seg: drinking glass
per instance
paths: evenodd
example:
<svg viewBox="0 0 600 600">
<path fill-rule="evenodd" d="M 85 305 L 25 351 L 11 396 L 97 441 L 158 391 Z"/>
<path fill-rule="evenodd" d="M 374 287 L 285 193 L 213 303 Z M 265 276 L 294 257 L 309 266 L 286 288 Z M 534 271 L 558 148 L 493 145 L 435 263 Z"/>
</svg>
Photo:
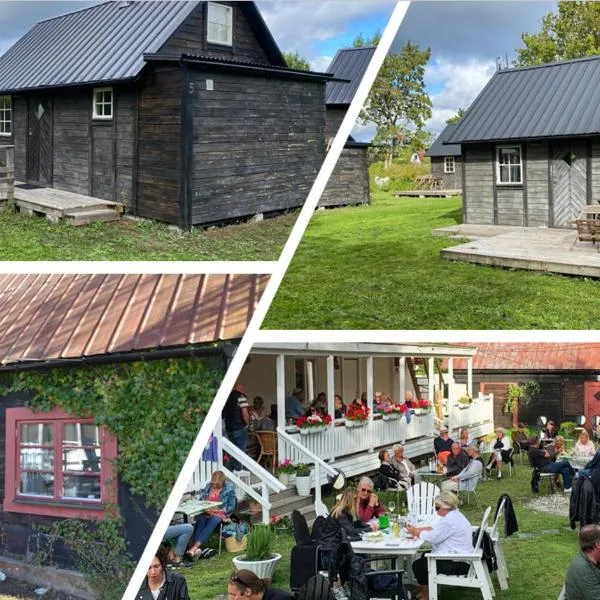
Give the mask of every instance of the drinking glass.
<svg viewBox="0 0 600 600">
<path fill-rule="evenodd" d="M 392 501 L 388 503 L 388 505 L 389 509 L 392 514 L 394 513 L 396 506 L 394 501 Z"/>
</svg>

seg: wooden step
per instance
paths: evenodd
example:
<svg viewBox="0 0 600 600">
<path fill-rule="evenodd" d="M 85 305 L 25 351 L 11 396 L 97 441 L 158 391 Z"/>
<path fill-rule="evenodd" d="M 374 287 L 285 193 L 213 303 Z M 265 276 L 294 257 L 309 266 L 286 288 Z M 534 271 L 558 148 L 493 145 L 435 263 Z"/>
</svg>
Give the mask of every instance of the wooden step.
<svg viewBox="0 0 600 600">
<path fill-rule="evenodd" d="M 120 220 L 120 214 L 115 209 L 107 208 L 100 208 L 96 209 L 71 211 L 63 213 L 70 224 L 74 226 L 79 226 L 88 224 L 94 222 L 107 222 Z"/>
</svg>

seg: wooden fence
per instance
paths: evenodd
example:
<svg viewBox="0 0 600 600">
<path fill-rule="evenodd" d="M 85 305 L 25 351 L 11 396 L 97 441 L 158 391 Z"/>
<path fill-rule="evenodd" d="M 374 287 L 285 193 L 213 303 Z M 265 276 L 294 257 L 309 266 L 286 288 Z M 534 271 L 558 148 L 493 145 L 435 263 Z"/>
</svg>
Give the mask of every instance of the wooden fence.
<svg viewBox="0 0 600 600">
<path fill-rule="evenodd" d="M 14 204 L 14 184 L 15 180 L 14 157 L 14 146 L 0 146 L 0 212 L 7 207 L 12 207 Z"/>
</svg>

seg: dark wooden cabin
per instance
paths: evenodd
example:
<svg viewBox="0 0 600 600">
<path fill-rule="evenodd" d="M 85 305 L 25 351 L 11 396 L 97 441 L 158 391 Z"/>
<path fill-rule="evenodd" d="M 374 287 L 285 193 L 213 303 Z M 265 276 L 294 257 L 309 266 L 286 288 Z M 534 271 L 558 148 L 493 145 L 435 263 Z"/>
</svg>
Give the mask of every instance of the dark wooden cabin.
<svg viewBox="0 0 600 600">
<path fill-rule="evenodd" d="M 443 180 L 443 189 L 450 190 L 462 190 L 462 152 L 460 144 L 445 144 L 458 125 L 453 124 L 448 124 L 427 151 L 425 155 L 431 158 L 431 173 L 434 178 Z"/>
<path fill-rule="evenodd" d="M 584 206 L 600 202 L 600 118 L 597 110 L 600 79 L 600 56 L 530 67 L 515 68 L 497 71 L 470 107 L 447 143 L 461 145 L 464 171 L 463 194 L 463 222 L 517 226 L 566 228 L 579 217 Z"/>
<path fill-rule="evenodd" d="M 0 293 L 3 317 L 0 321 L 0 374 L 4 383 L 17 371 L 47 373 L 52 369 L 79 368 L 94 369 L 101 365 L 112 365 L 117 373 L 126 363 L 183 358 L 202 361 L 211 368 L 224 373 L 235 346 L 244 333 L 267 281 L 267 276 L 237 275 L 4 275 L 0 277 Z M 86 419 L 72 416 L 57 408 L 49 412 L 33 412 L 27 407 L 32 392 L 12 392 L 0 398 L 0 527 L 3 533 L 0 558 L 32 559 L 43 545 L 44 535 L 35 528 L 65 518 L 96 520 L 104 518 L 107 504 L 116 504 L 123 519 L 130 554 L 137 560 L 145 547 L 158 515 L 115 474 L 112 460 L 119 454 L 119 442 L 105 429 L 94 424 L 93 415 Z M 63 567 L 75 567 L 73 553 L 58 542 L 51 557 L 53 563 Z M 72 468 L 63 461 L 61 447 L 70 446 Z M 54 455 L 53 464 L 42 461 L 49 449 Z"/>
<path fill-rule="evenodd" d="M 14 143 L 16 176 L 19 181 L 125 203 L 132 214 L 172 223 L 185 228 L 302 206 L 325 155 L 325 85 L 329 75 L 291 70 L 253 2 L 141 2 L 118 1 L 105 3 L 38 23 L 0 58 L 0 142 Z"/>
<path fill-rule="evenodd" d="M 539 416 L 544 416 L 558 423 L 584 415 L 589 426 L 595 417 L 600 416 L 600 344 L 588 343 L 529 343 L 495 344 L 478 344 L 473 364 L 473 381 L 475 391 L 478 385 L 481 393 L 494 393 L 494 422 L 497 426 L 512 427 L 512 415 L 503 412 L 509 385 L 537 381 L 540 386 L 539 396 L 528 406 L 520 406 L 519 419 L 533 426 Z M 466 366 L 455 360 L 455 376 L 458 382 L 466 382 Z"/>
<path fill-rule="evenodd" d="M 338 80 L 327 83 L 326 92 L 326 127 L 325 132 L 329 143 L 335 137 L 375 51 L 375 47 L 341 49 L 337 53 L 328 69 Z M 368 150 L 371 144 L 357 141 L 350 135 L 318 205 L 322 207 L 330 207 L 370 203 L 370 184 L 368 166 Z"/>
</svg>

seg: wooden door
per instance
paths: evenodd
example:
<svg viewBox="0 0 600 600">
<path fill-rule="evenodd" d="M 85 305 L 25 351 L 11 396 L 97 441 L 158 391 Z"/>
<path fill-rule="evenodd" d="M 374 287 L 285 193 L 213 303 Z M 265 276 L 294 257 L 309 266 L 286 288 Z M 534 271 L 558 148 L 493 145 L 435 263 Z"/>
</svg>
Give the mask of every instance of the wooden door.
<svg viewBox="0 0 600 600">
<path fill-rule="evenodd" d="M 600 382 L 585 382 L 585 391 L 584 414 L 586 418 L 586 427 L 589 429 L 592 425 L 594 417 L 600 416 Z"/>
<path fill-rule="evenodd" d="M 28 122 L 27 177 L 28 181 L 36 184 L 50 186 L 52 182 L 52 137 L 53 133 L 52 126 L 52 107 L 51 102 L 48 98 L 38 97 L 31 97 L 29 101 Z"/>
<path fill-rule="evenodd" d="M 585 141 L 567 141 L 557 143 L 552 146 L 552 175 L 553 197 L 553 227 L 570 227 L 570 222 L 578 218 L 587 201 L 587 182 L 586 159 L 587 150 Z"/>
</svg>

